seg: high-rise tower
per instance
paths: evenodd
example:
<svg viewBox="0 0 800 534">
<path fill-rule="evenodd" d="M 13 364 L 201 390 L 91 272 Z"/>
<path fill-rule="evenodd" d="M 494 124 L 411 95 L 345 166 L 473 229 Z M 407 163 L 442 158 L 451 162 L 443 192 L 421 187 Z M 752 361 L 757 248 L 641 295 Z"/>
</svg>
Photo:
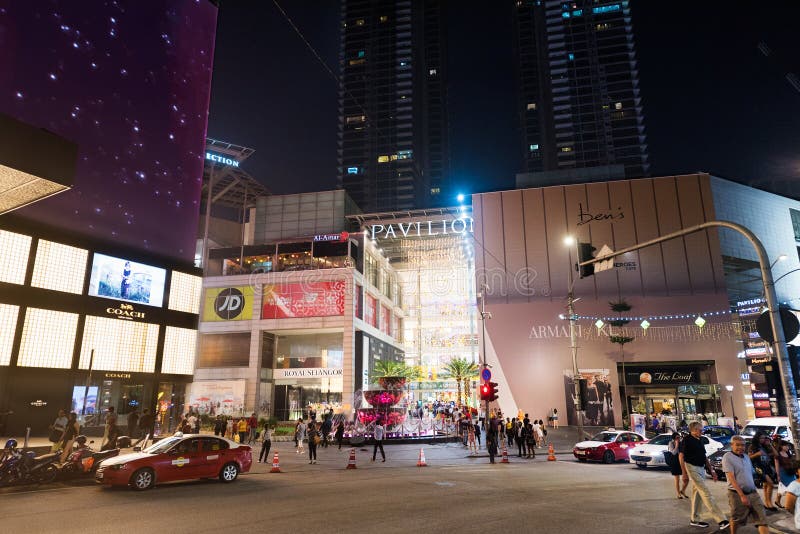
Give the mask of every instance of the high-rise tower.
<svg viewBox="0 0 800 534">
<path fill-rule="evenodd" d="M 338 173 L 339 184 L 365 212 L 377 212 L 437 206 L 447 190 L 448 175 L 444 41 L 442 0 L 343 0 L 341 12 Z"/>
<path fill-rule="evenodd" d="M 622 165 L 627 178 L 646 176 L 649 168 L 630 12 L 628 1 L 606 2 L 583 0 L 567 2 L 555 0 L 517 0 L 514 8 L 519 94 L 518 108 L 522 126 L 523 171 L 532 172 Z"/>
</svg>

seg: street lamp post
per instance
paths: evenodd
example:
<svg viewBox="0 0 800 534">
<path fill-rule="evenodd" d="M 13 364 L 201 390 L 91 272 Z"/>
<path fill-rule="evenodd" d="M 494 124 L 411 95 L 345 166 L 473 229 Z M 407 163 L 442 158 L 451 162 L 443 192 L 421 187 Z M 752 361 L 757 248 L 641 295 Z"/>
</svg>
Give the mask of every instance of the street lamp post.
<svg viewBox="0 0 800 534">
<path fill-rule="evenodd" d="M 727 391 L 728 391 L 730 395 L 731 409 L 734 425 L 734 430 L 735 434 L 738 434 L 738 429 L 736 421 L 736 417 L 735 412 L 733 395 L 734 385 L 726 385 L 725 387 Z"/>
<path fill-rule="evenodd" d="M 581 408 L 579 373 L 577 361 L 577 354 L 576 323 L 577 319 L 574 306 L 575 301 L 573 289 L 574 289 L 573 268 L 571 257 L 571 247 L 575 245 L 575 238 L 571 236 L 567 236 L 564 240 L 568 253 L 568 282 L 567 305 L 567 311 L 569 323 L 570 343 L 571 356 L 572 356 L 575 411 L 576 415 L 578 430 L 578 438 L 580 442 L 584 440 L 583 420 L 580 408 Z"/>
</svg>

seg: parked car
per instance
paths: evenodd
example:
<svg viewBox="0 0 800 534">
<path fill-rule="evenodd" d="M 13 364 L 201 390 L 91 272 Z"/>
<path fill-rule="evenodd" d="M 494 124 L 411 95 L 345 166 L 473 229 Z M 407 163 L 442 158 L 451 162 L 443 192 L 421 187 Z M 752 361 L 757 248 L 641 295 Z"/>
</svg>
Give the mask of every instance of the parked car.
<svg viewBox="0 0 800 534">
<path fill-rule="evenodd" d="M 703 428 L 702 433 L 704 435 L 715 440 L 723 445 L 727 445 L 730 441 L 732 436 L 735 434 L 733 429 L 726 426 L 710 425 Z"/>
<path fill-rule="evenodd" d="M 227 483 L 235 481 L 241 472 L 248 472 L 252 464 L 252 452 L 250 447 L 224 438 L 205 435 L 185 435 L 176 432 L 176 435 L 161 440 L 144 450 L 111 458 L 103 461 L 95 473 L 95 482 L 110 486 L 129 486 L 137 490 L 145 490 L 151 488 L 157 483 L 185 480 L 217 477 L 222 481 Z"/>
<path fill-rule="evenodd" d="M 605 463 L 613 463 L 617 461 L 629 459 L 629 450 L 638 445 L 646 441 L 645 437 L 637 433 L 626 431 L 619 431 L 610 429 L 599 433 L 592 437 L 592 439 L 578 443 L 574 446 L 573 453 L 575 457 L 582 462 L 591 461 L 601 461 Z"/>
<path fill-rule="evenodd" d="M 788 417 L 784 416 L 782 417 L 775 417 L 757 418 L 750 421 L 746 424 L 741 433 L 742 436 L 749 440 L 754 436 L 756 432 L 761 431 L 765 432 L 770 438 L 774 438 L 776 435 L 793 444 L 793 437 L 790 430 Z"/>
<path fill-rule="evenodd" d="M 668 450 L 668 445 L 672 438 L 672 433 L 663 433 L 654 437 L 644 444 L 635 446 L 630 452 L 630 460 L 636 463 L 637 467 L 641 468 L 652 467 L 664 467 L 667 465 L 664 457 L 664 452 Z M 706 452 L 707 456 L 717 451 L 723 447 L 723 444 L 706 436 L 701 436 Z"/>
</svg>

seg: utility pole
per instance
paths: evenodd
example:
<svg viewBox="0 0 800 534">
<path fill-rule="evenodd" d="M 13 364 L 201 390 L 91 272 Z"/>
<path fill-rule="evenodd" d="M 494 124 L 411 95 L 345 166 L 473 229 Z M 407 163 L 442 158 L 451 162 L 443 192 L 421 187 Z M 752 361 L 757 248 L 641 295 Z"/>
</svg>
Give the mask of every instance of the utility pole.
<svg viewBox="0 0 800 534">
<path fill-rule="evenodd" d="M 782 323 L 769 259 L 763 245 L 756 235 L 746 227 L 729 221 L 710 221 L 678 231 L 617 251 L 579 263 L 579 267 L 591 265 L 650 246 L 705 230 L 717 228 L 727 228 L 738 232 L 749 240 L 758 256 L 767 307 L 771 322 L 773 334 L 772 349 L 778 360 L 779 371 L 785 400 L 790 430 L 795 439 L 800 435 L 800 422 L 798 418 L 799 406 Z"/>
<path fill-rule="evenodd" d="M 482 365 L 484 369 L 488 368 L 486 356 L 486 337 L 487 333 L 486 326 L 486 319 L 491 319 L 491 312 L 486 313 L 485 306 L 486 294 L 488 290 L 488 285 L 483 283 L 480 295 L 481 303 L 482 335 Z M 485 429 L 489 430 L 489 401 L 487 398 L 484 402 L 484 423 Z M 488 439 L 488 432 L 487 434 L 487 441 Z"/>
<path fill-rule="evenodd" d="M 580 384 L 579 380 L 580 378 L 577 361 L 577 356 L 578 348 L 577 343 L 576 326 L 577 316 L 575 312 L 574 305 L 576 301 L 574 297 L 574 287 L 573 268 L 571 257 L 571 246 L 575 244 L 575 239 L 570 236 L 564 239 L 568 249 L 568 282 L 567 305 L 567 318 L 569 321 L 570 347 L 572 358 L 575 409 L 578 431 L 578 441 L 584 441 L 583 417 L 581 411 Z"/>
</svg>

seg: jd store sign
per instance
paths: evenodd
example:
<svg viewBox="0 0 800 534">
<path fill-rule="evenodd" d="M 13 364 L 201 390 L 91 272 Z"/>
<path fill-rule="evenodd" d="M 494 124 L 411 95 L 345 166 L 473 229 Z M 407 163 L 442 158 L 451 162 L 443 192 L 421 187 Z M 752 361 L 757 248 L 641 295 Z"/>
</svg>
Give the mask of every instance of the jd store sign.
<svg viewBox="0 0 800 534">
<path fill-rule="evenodd" d="M 252 319 L 252 312 L 254 291 L 252 287 L 248 286 L 236 286 L 238 287 L 215 288 L 208 288 L 205 293 L 203 314 L 202 321 L 231 321 L 248 320 Z"/>
<path fill-rule="evenodd" d="M 629 367 L 626 370 L 626 380 L 628 385 L 641 385 L 645 386 L 690 384 L 699 382 L 699 373 L 696 367 L 638 367 L 633 369 Z"/>
</svg>

